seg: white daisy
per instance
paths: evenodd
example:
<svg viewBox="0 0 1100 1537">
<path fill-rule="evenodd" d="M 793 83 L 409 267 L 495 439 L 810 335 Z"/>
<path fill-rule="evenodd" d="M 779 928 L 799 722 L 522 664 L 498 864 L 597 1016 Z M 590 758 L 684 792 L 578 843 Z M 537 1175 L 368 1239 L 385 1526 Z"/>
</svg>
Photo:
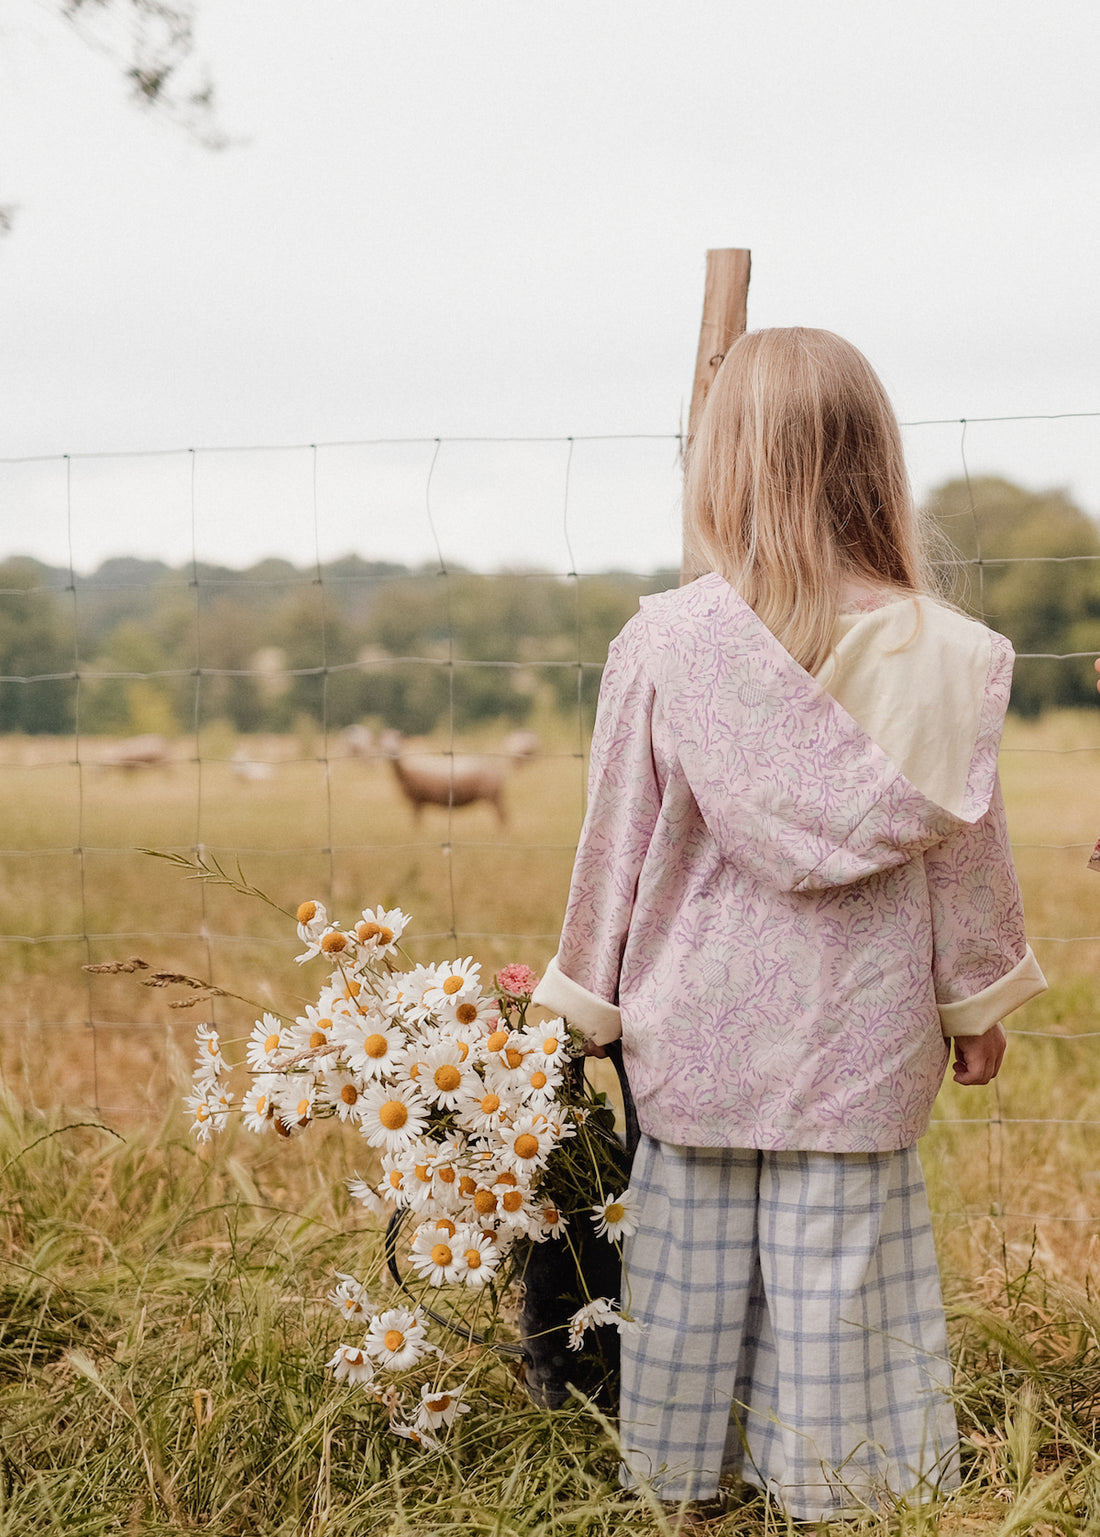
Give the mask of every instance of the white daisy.
<svg viewBox="0 0 1100 1537">
<path fill-rule="evenodd" d="M 278 1118 L 287 1130 L 294 1128 L 303 1129 L 314 1119 L 314 1107 L 317 1096 L 317 1085 L 312 1075 L 307 1073 L 296 1073 L 288 1077 L 279 1078 L 278 1087 L 272 1089 L 272 1096 L 276 1101 Z"/>
<path fill-rule="evenodd" d="M 581 1350 L 583 1342 L 583 1337 L 588 1328 L 605 1325 L 614 1325 L 620 1334 L 636 1334 L 642 1332 L 645 1326 L 637 1321 L 623 1317 L 618 1311 L 618 1302 L 608 1298 L 597 1298 L 582 1306 L 568 1321 L 569 1336 L 568 1343 L 570 1349 Z"/>
<path fill-rule="evenodd" d="M 551 1238 L 558 1239 L 564 1238 L 564 1231 L 568 1224 L 567 1219 L 557 1206 L 550 1203 L 545 1203 L 535 1211 L 536 1226 L 530 1235 L 539 1239 Z"/>
<path fill-rule="evenodd" d="M 361 918 L 354 931 L 356 940 L 362 951 L 378 958 L 392 954 L 411 919 L 398 908 L 386 910 L 380 906 L 373 910 L 364 908 Z"/>
<path fill-rule="evenodd" d="M 399 1370 L 414 1365 L 429 1353 L 438 1353 L 426 1341 L 426 1326 L 420 1311 L 397 1307 L 378 1314 L 371 1320 L 365 1342 L 366 1352 L 387 1370 Z"/>
<path fill-rule="evenodd" d="M 373 1385 L 375 1374 L 375 1368 L 363 1347 L 347 1346 L 340 1346 L 331 1360 L 326 1363 L 332 1370 L 336 1381 L 345 1380 L 354 1385 L 369 1387 Z"/>
<path fill-rule="evenodd" d="M 323 904 L 315 901 L 305 901 L 297 909 L 297 929 L 299 940 L 307 947 L 305 952 L 295 958 L 298 963 L 303 963 L 317 953 L 320 936 L 328 926 L 327 912 Z"/>
<path fill-rule="evenodd" d="M 469 1412 L 470 1406 L 459 1399 L 458 1395 L 425 1382 L 421 1389 L 421 1403 L 418 1407 L 415 1419 L 416 1426 L 422 1430 L 430 1430 L 451 1424 L 457 1415 Z"/>
<path fill-rule="evenodd" d="M 381 1006 L 388 1013 L 398 1015 L 409 1024 L 420 1023 L 432 1014 L 432 1006 L 426 1000 L 431 992 L 439 985 L 443 974 L 438 966 L 418 965 L 409 971 L 395 976 L 383 996 Z"/>
<path fill-rule="evenodd" d="M 197 1066 L 195 1075 L 196 1081 L 209 1082 L 229 1070 L 221 1053 L 219 1031 L 214 1027 L 205 1023 L 198 1025 L 196 1030 Z"/>
<path fill-rule="evenodd" d="M 405 1147 L 423 1134 L 428 1120 L 428 1106 L 412 1082 L 388 1085 L 375 1082 L 366 1085 L 360 1098 L 361 1112 L 360 1130 L 371 1145 L 393 1151 Z"/>
<path fill-rule="evenodd" d="M 630 1236 L 637 1231 L 640 1221 L 637 1213 L 638 1195 L 628 1187 L 622 1194 L 614 1196 L 591 1209 L 591 1219 L 596 1227 L 597 1234 L 613 1241 Z"/>
<path fill-rule="evenodd" d="M 366 1078 L 380 1078 L 392 1074 L 402 1062 L 406 1046 L 406 1036 L 399 1027 L 387 1024 L 381 1016 L 370 1014 L 364 1022 L 361 1030 L 345 1030 L 341 1036 L 345 1044 L 348 1066 Z"/>
<path fill-rule="evenodd" d="M 353 1275 L 337 1272 L 338 1284 L 328 1295 L 327 1300 L 338 1309 L 344 1318 L 354 1321 L 364 1319 L 370 1311 L 372 1305 L 365 1287 Z"/>
<path fill-rule="evenodd" d="M 542 1025 L 528 1026 L 523 1033 L 524 1044 L 543 1067 L 561 1068 L 571 1055 L 571 1046 L 568 1028 L 563 1020 L 559 1018 Z"/>
<path fill-rule="evenodd" d="M 454 1109 L 470 1100 L 481 1097 L 484 1087 L 478 1075 L 465 1062 L 458 1042 L 439 1040 L 423 1053 L 423 1062 L 417 1077 L 419 1089 L 429 1101 L 445 1109 Z"/>
<path fill-rule="evenodd" d="M 263 1074 L 255 1080 L 243 1097 L 241 1107 L 244 1125 L 250 1132 L 261 1134 L 271 1127 L 276 1111 L 276 1101 L 272 1093 L 282 1085 L 282 1079 L 276 1074 Z"/>
<path fill-rule="evenodd" d="M 392 1206 L 378 1195 L 375 1190 L 357 1175 L 345 1179 L 345 1183 L 351 1198 L 359 1202 L 374 1216 L 380 1218 L 388 1218 L 392 1212 Z"/>
<path fill-rule="evenodd" d="M 500 1018 L 497 1001 L 489 996 L 462 996 L 459 1001 L 440 1015 L 441 1028 L 452 1039 L 468 1032 L 471 1040 L 483 1041 L 490 1033 L 499 1028 Z"/>
<path fill-rule="evenodd" d="M 524 1103 L 544 1105 L 552 1100 L 563 1079 L 563 1072 L 561 1068 L 540 1058 L 537 1053 L 531 1053 L 525 1060 L 520 1071 L 520 1077 L 523 1084 Z"/>
<path fill-rule="evenodd" d="M 315 1049 L 327 1045 L 333 1026 L 333 1018 L 324 1014 L 316 1005 L 307 1005 L 304 1014 L 297 1016 L 292 1026 L 284 1027 L 283 1034 L 288 1044 L 296 1051 Z"/>
<path fill-rule="evenodd" d="M 442 1451 L 442 1445 L 439 1440 L 427 1431 L 411 1426 L 395 1420 L 391 1420 L 388 1427 L 390 1432 L 411 1442 L 422 1450 L 434 1452 Z"/>
<path fill-rule="evenodd" d="M 327 1069 L 323 1076 L 323 1088 L 325 1097 L 334 1110 L 337 1117 L 343 1121 L 353 1123 L 358 1121 L 360 1113 L 361 1085 L 355 1074 L 346 1069 Z"/>
<path fill-rule="evenodd" d="M 457 1120 L 460 1127 L 476 1136 L 480 1136 L 499 1131 L 501 1127 L 506 1126 L 520 1105 L 520 1095 L 510 1086 L 502 1084 L 499 1090 L 485 1086 L 485 1090 L 479 1099 L 474 1099 L 458 1112 Z"/>
<path fill-rule="evenodd" d="M 461 960 L 457 959 L 450 963 L 445 963 L 437 968 L 438 976 L 434 985 L 425 990 L 424 1001 L 429 1007 L 446 1006 L 457 1002 L 462 998 L 472 993 L 480 994 L 480 963 L 474 961 L 471 956 Z"/>
<path fill-rule="evenodd" d="M 248 1065 L 255 1072 L 261 1072 L 272 1066 L 272 1059 L 285 1045 L 282 1022 L 273 1014 L 265 1012 L 260 1020 L 256 1022 L 253 1028 L 246 1051 Z"/>
<path fill-rule="evenodd" d="M 529 1180 L 545 1163 L 557 1140 L 549 1122 L 543 1114 L 526 1114 L 518 1117 L 511 1125 L 500 1127 L 498 1134 L 501 1144 L 497 1157 L 501 1165 L 512 1168 Z"/>
<path fill-rule="evenodd" d="M 191 1129 L 201 1141 L 208 1141 L 213 1131 L 224 1131 L 234 1094 L 223 1089 L 213 1082 L 198 1085 L 193 1093 L 185 1098 L 185 1105 L 192 1115 Z"/>
<path fill-rule="evenodd" d="M 452 1247 L 458 1256 L 460 1279 L 467 1285 L 474 1288 L 481 1287 L 494 1277 L 502 1257 L 501 1252 L 492 1235 L 470 1224 L 463 1224 L 456 1230 Z"/>
<path fill-rule="evenodd" d="M 464 1268 L 461 1257 L 453 1247 L 454 1224 L 446 1223 L 450 1230 L 430 1222 L 418 1228 L 409 1255 L 410 1262 L 420 1277 L 437 1287 L 456 1283 L 461 1279 Z"/>
</svg>

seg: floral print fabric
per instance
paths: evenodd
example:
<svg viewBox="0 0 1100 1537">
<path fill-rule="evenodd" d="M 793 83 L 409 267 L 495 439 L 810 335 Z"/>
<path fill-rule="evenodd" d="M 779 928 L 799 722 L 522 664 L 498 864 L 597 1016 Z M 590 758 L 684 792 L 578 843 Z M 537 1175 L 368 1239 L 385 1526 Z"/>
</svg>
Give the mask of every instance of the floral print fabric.
<svg viewBox="0 0 1100 1537">
<path fill-rule="evenodd" d="M 909 1147 L 923 1132 L 949 1056 L 936 1005 L 969 998 L 1001 980 L 1029 955 L 996 774 L 996 755 L 1009 689 L 1012 655 L 1008 642 L 989 630 L 986 684 L 959 816 L 925 796 L 820 683 L 802 669 L 722 578 L 713 575 L 646 601 L 613 644 L 605 672 L 591 760 L 589 802 L 555 969 L 568 985 L 621 1010 L 624 1058 L 643 1131 L 664 1143 L 864 1153 Z M 973 650 L 977 626 L 951 613 L 947 621 Z M 935 678 L 928 679 L 926 709 L 935 721 Z"/>
</svg>

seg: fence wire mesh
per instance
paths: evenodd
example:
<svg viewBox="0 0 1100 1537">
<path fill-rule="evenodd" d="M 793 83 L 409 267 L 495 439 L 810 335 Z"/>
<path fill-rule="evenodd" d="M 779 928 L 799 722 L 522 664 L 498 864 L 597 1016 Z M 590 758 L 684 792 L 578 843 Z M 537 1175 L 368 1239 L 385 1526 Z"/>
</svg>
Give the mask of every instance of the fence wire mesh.
<svg viewBox="0 0 1100 1537">
<path fill-rule="evenodd" d="M 142 850 L 219 862 L 287 908 L 314 897 L 344 917 L 379 902 L 414 912 L 416 957 L 477 953 L 488 973 L 510 959 L 540 967 L 553 951 L 583 810 L 587 744 L 605 645 L 642 593 L 677 581 L 679 436 L 429 439 L 0 461 L 10 552 L 40 551 L 37 565 L 8 561 L 0 587 L 0 700 L 52 699 L 72 716 L 67 731 L 44 730 L 32 711 L 0 713 L 1 827 L 4 1072 L 41 1101 L 92 1105 L 99 1115 L 146 1113 L 173 1100 L 195 1011 L 169 1012 L 167 994 L 82 968 L 131 955 L 209 981 L 229 995 L 202 1002 L 203 1016 L 247 1026 L 295 977 L 293 924 L 217 883 L 184 879 L 177 867 Z M 1100 732 L 1087 710 L 1011 722 L 1001 758 L 1033 945 L 1054 983 L 1053 1004 L 1029 1007 L 1009 1024 L 1022 1050 L 1058 1052 L 1058 1073 L 1081 1081 L 1100 969 L 1100 928 L 1085 862 L 1097 832 L 1088 787 Z M 975 418 L 907 424 L 908 444 L 918 462 L 929 434 L 957 438 L 956 558 L 971 608 L 998 622 L 997 594 L 1014 571 L 1027 585 L 1094 569 L 1100 547 L 1008 552 L 982 507 L 984 478 L 1010 442 L 1043 441 L 1056 482 L 1057 423 L 1094 454 L 1098 412 L 1066 417 Z M 1095 1223 L 1095 1189 L 1016 1200 L 1001 1138 L 1094 1133 L 1100 1107 L 1079 1100 L 1068 1115 L 1005 1090 L 1002 1078 L 965 1114 L 957 1098 L 942 1104 L 931 1139 L 983 1136 L 999 1221 Z M 1020 674 L 1080 679 L 1100 644 L 1100 599 L 1090 595 L 1069 644 L 1018 648 Z M 437 774 L 481 773 L 481 793 L 468 805 L 411 805 L 391 759 L 397 755 Z M 152 647 L 132 613 L 157 614 L 161 640 Z M 158 561 L 103 557 L 156 549 Z M 369 630 L 383 604 L 387 626 Z"/>
</svg>

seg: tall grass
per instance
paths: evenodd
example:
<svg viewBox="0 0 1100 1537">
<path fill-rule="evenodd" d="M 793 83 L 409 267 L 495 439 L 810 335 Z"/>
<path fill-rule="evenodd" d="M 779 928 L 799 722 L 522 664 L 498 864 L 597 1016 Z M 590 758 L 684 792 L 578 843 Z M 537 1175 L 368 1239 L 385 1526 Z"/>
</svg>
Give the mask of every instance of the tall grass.
<svg viewBox="0 0 1100 1537">
<path fill-rule="evenodd" d="M 189 1060 L 193 1020 L 125 977 L 87 977 L 81 963 L 138 953 L 165 967 L 206 975 L 262 1004 L 302 991 L 292 930 L 265 907 L 189 883 L 134 848 L 194 845 L 241 857 L 247 874 L 285 906 L 318 894 L 346 916 L 364 902 L 399 903 L 414 913 L 423 956 L 476 952 L 489 970 L 512 958 L 540 967 L 554 946 L 580 810 L 580 766 L 569 745 L 514 777 L 508 830 L 484 807 L 414 823 L 382 766 L 288 760 L 267 783 L 239 785 L 223 762 L 194 765 L 128 778 L 64 761 L 71 744 L 7 744 L 0 777 L 0 927 L 6 933 L 0 987 L 5 1095 L 0 1110 L 0 1534 L 158 1532 L 365 1534 L 394 1537 L 481 1533 L 503 1537 L 662 1532 L 668 1523 L 645 1499 L 628 1504 L 616 1493 L 613 1431 L 583 1402 L 552 1415 L 533 1409 L 507 1364 L 473 1351 L 464 1395 L 471 1405 L 441 1453 L 425 1453 L 387 1434 L 384 1406 L 331 1382 L 323 1364 L 340 1340 L 339 1319 L 324 1299 L 337 1269 L 381 1278 L 379 1234 L 344 1201 L 342 1178 L 364 1165 L 362 1140 L 333 1124 L 289 1145 L 230 1132 L 207 1153 L 188 1144 L 174 1107 Z M 1098 1201 L 1100 1080 L 1094 1043 L 1100 944 L 1063 939 L 1100 933 L 1100 878 L 1084 869 L 1093 838 L 1095 723 L 1077 716 L 1011 726 L 1003 770 L 1012 823 L 1018 851 L 1030 927 L 1053 990 L 1017 1015 L 1003 1077 L 987 1091 L 946 1086 L 922 1151 L 937 1219 L 965 1444 L 966 1485 L 941 1508 L 899 1512 L 892 1531 L 1100 1533 L 1100 1339 Z M 727 1519 L 726 1533 L 786 1533 L 785 1519 L 757 1500 Z M 224 1035 L 247 1034 L 252 1008 L 218 1000 Z M 887 1531 L 871 1514 L 849 1530 Z"/>
</svg>

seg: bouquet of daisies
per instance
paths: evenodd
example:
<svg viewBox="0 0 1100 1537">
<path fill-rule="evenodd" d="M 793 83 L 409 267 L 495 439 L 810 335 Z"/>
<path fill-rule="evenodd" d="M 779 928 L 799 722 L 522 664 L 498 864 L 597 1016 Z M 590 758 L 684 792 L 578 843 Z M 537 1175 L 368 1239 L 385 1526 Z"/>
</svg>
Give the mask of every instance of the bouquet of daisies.
<svg viewBox="0 0 1100 1537">
<path fill-rule="evenodd" d="M 350 1181 L 351 1194 L 374 1214 L 390 1216 L 389 1249 L 404 1248 L 406 1300 L 389 1307 L 373 1307 L 363 1283 L 344 1273 L 329 1298 L 358 1334 L 328 1362 L 336 1379 L 369 1389 L 389 1408 L 391 1430 L 424 1444 L 467 1407 L 451 1386 L 448 1355 L 428 1337 L 429 1320 L 441 1318 L 423 1300 L 429 1288 L 447 1288 L 464 1339 L 493 1337 L 501 1292 L 533 1245 L 557 1242 L 577 1256 L 574 1223 L 614 1244 L 633 1230 L 631 1191 L 615 1192 L 624 1167 L 608 1108 L 587 1090 L 574 1061 L 579 1051 L 563 1019 L 528 1023 L 528 1006 L 538 977 L 524 965 L 505 966 L 488 992 L 472 957 L 431 965 L 405 965 L 399 945 L 410 919 L 399 909 L 367 909 L 349 929 L 331 922 L 322 903 L 309 900 L 298 909 L 299 963 L 319 962 L 328 968 L 316 1001 L 293 1020 L 265 1012 L 253 1029 L 245 1051 L 252 1082 L 238 1103 L 245 1127 L 258 1134 L 299 1136 L 317 1120 L 334 1116 L 352 1125 L 380 1157 L 380 1179 Z M 237 1103 L 217 1029 L 199 1025 L 197 1070 L 187 1103 L 193 1132 L 203 1141 L 225 1126 Z M 567 1318 L 568 1344 L 579 1350 L 590 1327 L 637 1328 L 609 1297 L 590 1297 Z M 405 1390 L 420 1387 L 414 1417 L 404 1412 Z"/>
</svg>

